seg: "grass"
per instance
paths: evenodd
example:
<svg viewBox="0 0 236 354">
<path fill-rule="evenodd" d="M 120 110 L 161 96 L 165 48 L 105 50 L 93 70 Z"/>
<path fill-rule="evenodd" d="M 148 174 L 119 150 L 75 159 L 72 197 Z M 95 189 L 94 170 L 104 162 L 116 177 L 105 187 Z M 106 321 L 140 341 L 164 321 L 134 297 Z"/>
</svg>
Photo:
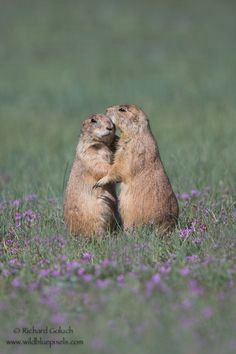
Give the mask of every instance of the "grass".
<svg viewBox="0 0 236 354">
<path fill-rule="evenodd" d="M 0 104 L 0 267 L 1 349 L 3 353 L 60 353 L 67 349 L 71 352 L 134 353 L 235 353 L 235 176 L 235 129 L 235 76 L 236 62 L 234 1 L 140 1 L 62 1 L 1 1 L 0 22 L 1 33 Z M 63 192 L 73 158 L 82 120 L 90 113 L 102 112 L 108 105 L 132 102 L 141 106 L 150 118 L 152 129 L 158 141 L 163 161 L 175 191 L 178 195 L 181 211 L 178 227 L 168 240 L 157 238 L 150 229 L 142 228 L 130 236 L 121 232 L 89 243 L 82 238 L 74 239 L 68 234 L 62 219 L 62 206 Z M 41 344 L 6 344 L 6 340 L 29 340 L 29 336 L 54 340 L 83 340 L 84 344 L 77 345 Z M 22 329 L 34 326 L 38 328 L 73 328 L 73 333 L 25 334 Z M 21 333 L 13 333 L 14 328 L 20 328 Z M 199 190 L 195 196 L 190 190 Z"/>
</svg>

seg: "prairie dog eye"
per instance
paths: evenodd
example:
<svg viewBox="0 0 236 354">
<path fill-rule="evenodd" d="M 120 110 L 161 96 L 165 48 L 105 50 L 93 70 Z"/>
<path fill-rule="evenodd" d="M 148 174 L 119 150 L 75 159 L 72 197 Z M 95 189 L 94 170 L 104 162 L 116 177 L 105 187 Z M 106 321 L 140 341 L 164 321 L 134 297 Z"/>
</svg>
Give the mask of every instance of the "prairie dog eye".
<svg viewBox="0 0 236 354">
<path fill-rule="evenodd" d="M 126 112 L 127 110 L 125 108 L 121 107 L 120 109 L 119 107 L 119 111 L 122 112 Z"/>
<path fill-rule="evenodd" d="M 97 122 L 93 117 L 91 120 L 92 123 L 96 123 Z"/>
</svg>

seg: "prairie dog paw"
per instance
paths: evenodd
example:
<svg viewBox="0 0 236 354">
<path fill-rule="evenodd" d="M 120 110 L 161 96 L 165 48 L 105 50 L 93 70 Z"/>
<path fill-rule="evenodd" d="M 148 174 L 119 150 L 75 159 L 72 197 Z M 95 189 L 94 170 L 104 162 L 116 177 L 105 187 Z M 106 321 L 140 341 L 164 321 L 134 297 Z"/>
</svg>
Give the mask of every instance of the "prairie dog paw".
<svg viewBox="0 0 236 354">
<path fill-rule="evenodd" d="M 97 182 L 93 187 L 95 189 L 101 187 L 102 187 L 107 184 L 111 182 L 110 181 L 109 178 L 105 176 L 105 177 L 102 178 L 98 181 Z"/>
</svg>

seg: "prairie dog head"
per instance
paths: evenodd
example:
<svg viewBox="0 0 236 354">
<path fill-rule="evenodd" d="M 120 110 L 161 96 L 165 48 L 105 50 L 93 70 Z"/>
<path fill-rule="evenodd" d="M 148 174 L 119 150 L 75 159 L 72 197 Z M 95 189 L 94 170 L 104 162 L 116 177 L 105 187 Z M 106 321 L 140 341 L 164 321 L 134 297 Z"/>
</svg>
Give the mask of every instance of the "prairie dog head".
<svg viewBox="0 0 236 354">
<path fill-rule="evenodd" d="M 83 122 L 82 135 L 84 136 L 88 136 L 93 140 L 100 142 L 103 142 L 107 144 L 111 144 L 113 142 L 115 135 L 115 126 L 111 120 L 106 115 L 102 114 L 95 114 L 90 116 Z"/>
<path fill-rule="evenodd" d="M 106 114 L 112 121 L 116 126 L 118 128 L 123 132 L 127 134 L 138 133 L 144 131 L 146 128 L 150 127 L 149 126 L 148 120 L 145 114 L 139 107 L 138 107 L 134 105 L 125 104 L 121 105 L 117 105 L 109 107 L 106 110 Z"/>
</svg>

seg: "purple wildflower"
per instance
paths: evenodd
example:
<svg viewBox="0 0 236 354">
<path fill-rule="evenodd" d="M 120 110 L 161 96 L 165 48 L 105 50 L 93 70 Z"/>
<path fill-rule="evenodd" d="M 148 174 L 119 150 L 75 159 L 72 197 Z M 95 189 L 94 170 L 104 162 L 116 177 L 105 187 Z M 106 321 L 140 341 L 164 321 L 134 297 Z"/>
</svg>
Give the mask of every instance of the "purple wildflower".
<svg viewBox="0 0 236 354">
<path fill-rule="evenodd" d="M 18 228 L 21 226 L 21 221 L 19 220 L 18 219 L 15 223 L 15 227 Z"/>
<path fill-rule="evenodd" d="M 95 284 L 97 284 L 95 285 L 99 288 L 107 288 L 107 286 L 111 284 L 111 280 L 109 279 L 97 279 Z"/>
<path fill-rule="evenodd" d="M 208 216 L 209 212 L 210 214 L 210 209 L 208 208 L 202 208 L 200 209 L 204 215 Z"/>
<path fill-rule="evenodd" d="M 16 199 L 16 200 L 11 201 L 11 205 L 14 207 L 18 208 L 20 206 L 21 202 L 21 200 L 20 199 Z"/>
<path fill-rule="evenodd" d="M 23 216 L 22 213 L 18 212 L 16 212 L 15 215 L 15 220 L 21 220 Z"/>
<path fill-rule="evenodd" d="M 27 210 L 23 212 L 23 216 L 27 222 L 28 221 L 30 223 L 32 223 L 37 217 L 36 213 L 34 212 L 30 209 L 28 210 Z"/>
<path fill-rule="evenodd" d="M 124 276 L 125 275 L 121 274 L 117 276 L 117 281 L 118 285 L 123 286 L 124 284 Z"/>
<path fill-rule="evenodd" d="M 196 189 L 192 189 L 191 192 L 191 196 L 193 197 L 197 197 L 201 196 L 202 193 L 198 190 Z"/>
<path fill-rule="evenodd" d="M 81 268 L 78 269 L 77 274 L 80 276 L 84 274 L 85 273 L 85 269 L 81 267 Z"/>
<path fill-rule="evenodd" d="M 21 279 L 19 278 L 14 278 L 11 283 L 11 284 L 14 288 L 18 288 L 22 287 L 23 284 Z"/>
<path fill-rule="evenodd" d="M 186 256 L 186 260 L 191 263 L 195 263 L 199 261 L 199 256 L 197 255 L 193 255 L 189 256 Z"/>
<path fill-rule="evenodd" d="M 185 309 L 190 309 L 192 306 L 192 304 L 190 300 L 189 299 L 185 299 L 181 302 L 181 306 Z"/>
<path fill-rule="evenodd" d="M 5 277 L 7 277 L 11 275 L 11 272 L 7 269 L 3 269 L 2 271 L 2 275 Z"/>
<path fill-rule="evenodd" d="M 67 265 L 67 270 L 72 270 L 79 267 L 79 263 L 77 261 L 73 260 L 74 261 L 67 262 L 66 267 Z"/>
<path fill-rule="evenodd" d="M 160 273 L 164 274 L 168 274 L 171 270 L 171 266 L 164 264 L 159 268 Z"/>
<path fill-rule="evenodd" d="M 179 194 L 177 194 L 177 198 L 181 200 L 185 200 L 186 201 L 191 199 L 191 197 L 189 193 L 183 192 L 185 193 Z"/>
<path fill-rule="evenodd" d="M 105 259 L 101 262 L 102 266 L 109 266 L 113 265 L 113 261 L 110 259 L 106 259 L 108 258 Z"/>
<path fill-rule="evenodd" d="M 42 295 L 42 297 L 40 301 L 42 305 L 43 304 L 46 305 L 52 309 L 55 310 L 58 308 L 58 304 L 52 296 Z"/>
<path fill-rule="evenodd" d="M 12 266 L 18 265 L 19 263 L 17 258 L 13 258 L 15 259 L 10 259 L 8 262 L 9 265 Z"/>
<path fill-rule="evenodd" d="M 149 296 L 151 295 L 154 287 L 153 283 L 150 281 L 149 280 L 146 284 L 146 295 Z"/>
<path fill-rule="evenodd" d="M 46 277 L 50 274 L 51 270 L 52 269 L 42 269 L 41 271 L 40 269 L 39 275 L 42 277 Z"/>
<path fill-rule="evenodd" d="M 89 281 L 90 283 L 92 279 L 92 275 L 90 274 L 84 274 L 82 277 L 84 281 L 88 283 Z"/>
<path fill-rule="evenodd" d="M 200 224 L 198 227 L 197 231 L 201 233 L 203 233 L 207 231 L 207 225 L 205 224 Z"/>
<path fill-rule="evenodd" d="M 202 239 L 199 237 L 197 237 L 192 240 L 192 244 L 197 245 L 195 246 L 199 246 L 202 242 Z"/>
<path fill-rule="evenodd" d="M 52 274 L 53 277 L 56 277 L 60 276 L 60 270 L 58 269 L 54 269 L 51 274 Z"/>
<path fill-rule="evenodd" d="M 179 237 L 183 239 L 185 239 L 189 237 L 194 231 L 195 230 L 191 227 L 187 228 L 180 230 Z"/>
<path fill-rule="evenodd" d="M 189 275 L 190 273 L 190 269 L 187 267 L 185 267 L 179 270 L 179 271 L 181 275 L 185 277 Z"/>
<path fill-rule="evenodd" d="M 50 238 L 52 239 L 48 239 L 50 240 L 48 241 L 52 243 L 55 242 L 57 243 L 59 247 L 63 247 L 66 243 L 67 242 L 65 238 L 61 235 L 55 235 Z"/>
<path fill-rule="evenodd" d="M 152 280 L 153 284 L 158 284 L 159 283 L 161 279 L 159 274 L 157 273 L 152 276 Z"/>
<path fill-rule="evenodd" d="M 200 191 L 196 189 L 192 189 L 189 193 L 184 192 L 180 194 L 177 194 L 177 198 L 181 200 L 188 201 L 192 199 L 193 198 L 201 196 L 203 193 Z"/>
<path fill-rule="evenodd" d="M 9 239 L 8 238 L 5 242 L 5 244 L 9 247 L 11 247 L 13 244 L 13 240 Z"/>
<path fill-rule="evenodd" d="M 22 213 L 18 212 L 16 212 L 15 215 L 15 225 L 17 228 L 21 226 L 21 220 L 23 217 Z"/>
<path fill-rule="evenodd" d="M 88 252 L 86 252 L 82 254 L 82 260 L 84 263 L 91 262 L 93 256 L 92 253 Z"/>
<path fill-rule="evenodd" d="M 202 295 L 203 293 L 203 291 L 202 286 L 201 288 L 196 280 L 190 280 L 188 284 L 189 290 L 190 293 L 195 296 Z"/>
<path fill-rule="evenodd" d="M 151 295 L 153 290 L 156 285 L 160 283 L 161 278 L 159 274 L 160 273 L 157 273 L 152 276 L 151 280 L 146 283 L 146 295 L 149 296 Z"/>
<path fill-rule="evenodd" d="M 67 260 L 67 257 L 64 255 L 60 255 L 59 257 L 58 255 L 58 260 L 63 262 Z"/>
<path fill-rule="evenodd" d="M 17 254 L 19 250 L 19 246 L 15 247 L 12 247 L 10 250 L 11 254 Z"/>
<path fill-rule="evenodd" d="M 28 226 L 32 226 L 33 221 L 37 218 L 37 214 L 31 210 L 27 210 L 23 212 L 22 213 L 18 212 L 15 213 L 15 225 L 16 227 L 20 227 L 23 221 L 26 221 L 28 224 Z"/>
</svg>

